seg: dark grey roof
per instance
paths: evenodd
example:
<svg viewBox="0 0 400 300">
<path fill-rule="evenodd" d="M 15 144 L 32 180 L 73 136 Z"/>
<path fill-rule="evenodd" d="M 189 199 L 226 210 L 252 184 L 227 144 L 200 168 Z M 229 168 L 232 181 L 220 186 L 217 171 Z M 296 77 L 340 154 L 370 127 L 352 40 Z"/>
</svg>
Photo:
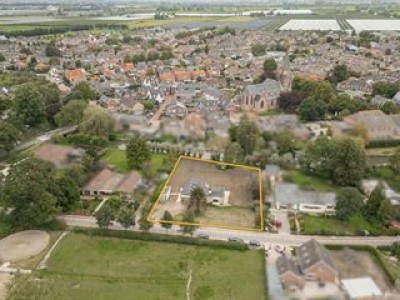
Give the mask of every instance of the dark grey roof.
<svg viewBox="0 0 400 300">
<path fill-rule="evenodd" d="M 331 192 L 322 192 L 308 191 L 300 190 L 297 184 L 289 183 L 279 183 L 275 185 L 274 194 L 276 203 L 277 201 L 281 205 L 297 205 L 304 204 L 327 205 L 336 205 L 336 197 L 335 193 Z"/>
<path fill-rule="evenodd" d="M 281 86 L 280 82 L 272 79 L 266 79 L 263 83 L 259 84 L 252 85 L 248 85 L 244 90 L 244 94 L 247 95 L 263 95 L 271 93 L 276 93 L 281 91 Z"/>
<path fill-rule="evenodd" d="M 183 188 L 181 195 L 189 197 L 191 193 L 194 188 L 199 187 L 206 191 L 206 182 L 204 179 L 198 178 L 191 178 L 186 184 Z"/>
<path fill-rule="evenodd" d="M 211 192 L 210 196 L 213 197 L 219 197 L 221 198 L 225 196 L 225 188 L 221 186 L 212 186 L 211 188 Z"/>
<path fill-rule="evenodd" d="M 276 259 L 276 264 L 279 275 L 282 275 L 288 272 L 291 272 L 296 275 L 301 276 L 300 268 L 299 267 L 296 263 L 295 260 L 286 256 L 279 256 L 277 260 Z"/>
<path fill-rule="evenodd" d="M 297 247 L 297 256 L 299 264 L 302 270 L 305 271 L 316 264 L 320 262 L 324 262 L 334 270 L 336 270 L 334 264 L 330 255 L 329 251 L 315 240 L 316 239 L 312 239 L 302 244 L 298 249 Z"/>
</svg>

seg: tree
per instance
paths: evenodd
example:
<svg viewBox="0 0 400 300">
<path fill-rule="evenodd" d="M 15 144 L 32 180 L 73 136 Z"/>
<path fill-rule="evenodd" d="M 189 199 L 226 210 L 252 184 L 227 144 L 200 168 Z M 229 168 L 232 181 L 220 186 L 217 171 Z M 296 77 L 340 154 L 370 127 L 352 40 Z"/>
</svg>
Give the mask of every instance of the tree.
<svg viewBox="0 0 400 300">
<path fill-rule="evenodd" d="M 132 209 L 127 206 L 122 206 L 119 211 L 118 214 L 117 218 L 117 222 L 121 224 L 124 228 L 126 231 L 129 227 L 134 226 L 135 226 L 135 213 Z"/>
<path fill-rule="evenodd" d="M 142 168 L 144 163 L 150 160 L 151 156 L 150 150 L 146 142 L 143 138 L 139 137 L 135 137 L 130 140 L 130 141 L 127 147 L 126 152 L 128 163 L 131 168 L 139 170 Z"/>
<path fill-rule="evenodd" d="M 5 56 L 1 53 L 0 54 L 0 62 L 2 62 L 6 61 L 6 60 Z"/>
<path fill-rule="evenodd" d="M 10 123 L 2 120 L 0 120 L 0 150 L 2 150 L 8 153 L 10 151 L 14 148 L 18 141 L 20 136 L 20 131 L 16 128 Z"/>
<path fill-rule="evenodd" d="M 302 120 L 309 121 L 317 121 L 323 119 L 325 116 L 326 110 L 326 106 L 324 102 L 320 100 L 316 100 L 313 98 L 307 98 L 300 104 L 299 111 L 300 117 Z"/>
<path fill-rule="evenodd" d="M 283 110 L 288 113 L 296 113 L 300 105 L 305 98 L 306 97 L 306 93 L 302 91 L 299 91 L 294 90 L 290 91 L 282 92 L 278 98 L 277 103 L 279 108 Z"/>
<path fill-rule="evenodd" d="M 275 141 L 277 144 L 278 151 L 280 155 L 282 155 L 288 153 L 294 154 L 297 149 L 297 140 L 293 133 L 287 130 L 280 133 L 277 133 L 275 137 Z"/>
<path fill-rule="evenodd" d="M 393 98 L 399 89 L 399 84 L 397 83 L 393 83 L 385 81 L 379 81 L 373 83 L 373 95 L 381 95 L 385 97 L 390 99 Z"/>
<path fill-rule="evenodd" d="M 59 57 L 61 56 L 61 52 L 54 44 L 50 44 L 46 46 L 45 50 L 46 56 L 51 57 Z"/>
<path fill-rule="evenodd" d="M 366 166 L 366 157 L 364 148 L 361 144 L 350 138 L 342 138 L 336 140 L 332 159 L 332 167 L 333 169 L 332 178 L 335 183 L 344 186 L 358 186 L 364 174 Z"/>
<path fill-rule="evenodd" d="M 92 89 L 88 83 L 83 81 L 74 86 L 70 93 L 66 98 L 66 101 L 75 100 L 94 100 L 98 97 L 96 97 L 96 92 Z"/>
<path fill-rule="evenodd" d="M 347 67 L 346 65 L 340 64 L 341 65 L 336 65 L 333 69 L 330 76 L 328 77 L 330 82 L 334 84 L 347 80 L 349 77 L 350 79 L 350 72 Z"/>
<path fill-rule="evenodd" d="M 266 46 L 258 43 L 256 44 L 255 44 L 251 47 L 251 51 L 254 57 L 255 56 L 261 56 L 265 55 L 266 50 Z"/>
<path fill-rule="evenodd" d="M 111 225 L 114 218 L 112 209 L 109 205 L 105 204 L 95 213 L 96 222 L 100 229 L 106 229 Z"/>
<path fill-rule="evenodd" d="M 365 204 L 364 209 L 364 216 L 370 221 L 372 221 L 377 220 L 378 216 L 378 211 L 381 205 L 381 204 L 386 198 L 384 194 L 383 185 L 379 183 L 371 193 L 368 199 Z"/>
<path fill-rule="evenodd" d="M 400 174 L 400 147 L 396 147 L 395 151 L 393 153 L 389 158 L 390 167 L 392 168 L 394 172 L 398 175 Z"/>
<path fill-rule="evenodd" d="M 46 107 L 44 99 L 38 90 L 35 84 L 31 83 L 28 83 L 17 88 L 15 95 L 15 111 L 17 116 L 24 124 L 32 126 L 38 125 L 40 123 L 45 120 L 46 114 Z"/>
<path fill-rule="evenodd" d="M 346 187 L 339 190 L 336 195 L 336 205 L 335 209 L 336 213 L 336 217 L 340 220 L 345 221 L 349 220 L 352 216 L 357 214 L 361 212 L 363 207 L 363 197 L 357 189 L 350 187 Z"/>
<path fill-rule="evenodd" d="M 165 210 L 164 214 L 161 220 L 163 221 L 167 221 L 168 222 L 173 221 L 173 217 L 171 213 L 167 210 Z M 171 223 L 163 223 L 165 222 L 161 223 L 161 227 L 165 228 L 167 232 L 170 228 L 171 228 L 173 224 Z"/>
<path fill-rule="evenodd" d="M 59 111 L 62 105 L 60 97 L 60 92 L 56 84 L 45 84 L 45 85 L 41 85 L 39 89 L 40 94 L 43 96 L 46 108 L 46 117 L 49 122 L 54 123 L 54 117 Z"/>
<path fill-rule="evenodd" d="M 380 206 L 378 210 L 377 216 L 380 221 L 384 223 L 388 222 L 394 219 L 395 217 L 395 212 L 391 203 L 389 200 L 386 199 L 382 201 Z"/>
<path fill-rule="evenodd" d="M 63 175 L 55 180 L 58 186 L 59 190 L 57 201 L 58 206 L 61 207 L 62 211 L 65 212 L 71 211 L 80 201 L 80 190 L 78 185 L 69 175 Z"/>
<path fill-rule="evenodd" d="M 189 202 L 189 208 L 194 208 L 194 211 L 195 215 L 199 215 L 204 207 L 206 206 L 206 196 L 204 191 L 203 188 L 196 186 L 191 191 Z"/>
<path fill-rule="evenodd" d="M 182 233 L 185 234 L 193 235 L 193 234 L 196 229 L 196 225 L 190 225 L 195 223 L 195 218 L 194 214 L 189 211 L 187 211 L 184 215 L 182 221 L 182 223 L 184 224 L 180 225 Z"/>
<path fill-rule="evenodd" d="M 147 220 L 145 216 L 142 216 L 140 220 L 139 221 L 139 226 L 140 230 L 148 232 L 153 226 L 153 222 L 152 224 L 151 222 Z"/>
<path fill-rule="evenodd" d="M 103 136 L 107 137 L 114 132 L 115 121 L 111 113 L 105 109 L 98 106 L 88 106 L 85 110 L 83 116 L 83 120 L 79 128 L 82 133 L 89 135 L 99 136 Z"/>
<path fill-rule="evenodd" d="M 265 60 L 263 66 L 264 71 L 268 72 L 275 71 L 277 68 L 277 64 L 274 58 L 268 58 L 266 59 Z"/>
<path fill-rule="evenodd" d="M 62 108 L 55 116 L 55 120 L 58 126 L 65 126 L 76 125 L 82 122 L 84 116 L 84 112 L 88 105 L 86 102 L 79 100 L 71 100 L 64 106 Z"/>
<path fill-rule="evenodd" d="M 244 118 L 242 118 L 239 124 L 237 131 L 237 140 L 243 150 L 245 155 L 249 155 L 253 153 L 255 149 L 257 141 L 258 135 L 258 131 L 257 127 L 254 122 L 249 121 L 245 116 Z"/>
<path fill-rule="evenodd" d="M 332 158 L 334 154 L 334 141 L 326 136 L 319 136 L 314 142 L 308 143 L 302 161 L 302 168 L 306 173 L 315 175 L 320 177 L 327 178 L 331 178 L 332 166 Z"/>
<path fill-rule="evenodd" d="M 393 101 L 389 101 L 385 103 L 380 107 L 381 112 L 382 111 L 386 114 L 396 114 L 400 113 L 400 106 L 394 102 Z"/>
<path fill-rule="evenodd" d="M 242 163 L 244 160 L 244 152 L 240 145 L 236 142 L 235 142 L 228 144 L 228 145 L 225 149 L 224 155 L 224 159 L 226 162 L 235 163 Z"/>
<path fill-rule="evenodd" d="M 56 212 L 57 196 L 59 192 L 55 179 L 55 172 L 54 167 L 50 163 L 31 158 L 22 161 L 18 164 L 12 166 L 9 174 L 5 179 L 3 194 L 3 198 L 6 203 L 14 208 L 11 214 L 11 218 L 18 229 L 30 228 L 43 225 L 53 220 Z"/>
</svg>

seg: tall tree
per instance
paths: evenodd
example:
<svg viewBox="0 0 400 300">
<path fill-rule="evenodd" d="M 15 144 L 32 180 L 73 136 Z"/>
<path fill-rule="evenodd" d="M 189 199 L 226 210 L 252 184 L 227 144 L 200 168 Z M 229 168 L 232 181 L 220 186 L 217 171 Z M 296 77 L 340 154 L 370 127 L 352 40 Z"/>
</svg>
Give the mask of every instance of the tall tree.
<svg viewBox="0 0 400 300">
<path fill-rule="evenodd" d="M 378 211 L 377 216 L 380 221 L 384 223 L 391 221 L 395 218 L 395 212 L 391 203 L 389 200 L 383 200 L 381 203 L 381 204 Z"/>
<path fill-rule="evenodd" d="M 57 196 L 59 192 L 55 179 L 55 174 L 54 167 L 49 163 L 31 158 L 23 161 L 18 164 L 12 166 L 9 174 L 5 180 L 3 192 L 4 199 L 6 203 L 14 208 L 11 214 L 15 226 L 19 228 L 30 228 L 42 225 L 53 220 L 56 212 Z"/>
<path fill-rule="evenodd" d="M 306 97 L 306 93 L 302 91 L 299 91 L 294 90 L 290 91 L 286 91 L 281 93 L 277 101 L 278 105 L 278 107 L 288 113 L 296 113 L 300 105 L 305 98 Z"/>
<path fill-rule="evenodd" d="M 294 154 L 297 149 L 297 140 L 293 133 L 290 131 L 288 131 L 287 130 L 280 133 L 276 134 L 275 138 L 274 138 L 277 145 L 278 151 L 280 155 L 288 153 Z"/>
<path fill-rule="evenodd" d="M 95 100 L 97 97 L 96 93 L 90 86 L 87 82 L 81 82 L 76 85 L 73 88 L 66 98 L 67 101 L 74 100 Z"/>
<path fill-rule="evenodd" d="M 368 199 L 365 204 L 364 209 L 364 214 L 367 219 L 371 221 L 376 220 L 378 217 L 378 211 L 380 207 L 382 202 L 386 199 L 384 192 L 383 186 L 384 185 L 380 184 L 375 187 L 375 188 L 370 194 Z"/>
<path fill-rule="evenodd" d="M 96 222 L 100 229 L 107 229 L 111 224 L 112 226 L 112 222 L 114 219 L 113 210 L 109 205 L 105 204 L 95 213 Z"/>
<path fill-rule="evenodd" d="M 206 196 L 204 191 L 203 188 L 197 186 L 193 188 L 190 195 L 189 203 L 189 207 L 193 207 L 195 215 L 199 215 L 205 207 L 207 203 L 206 202 Z"/>
<path fill-rule="evenodd" d="M 310 97 L 301 102 L 299 109 L 300 118 L 305 121 L 316 121 L 324 119 L 326 112 L 326 104 L 321 100 L 317 100 L 316 101 L 314 97 Z"/>
<path fill-rule="evenodd" d="M 54 123 L 54 117 L 59 111 L 62 105 L 60 97 L 60 92 L 56 84 L 46 84 L 40 86 L 39 91 L 43 98 L 44 98 L 46 109 L 46 117 L 49 122 Z"/>
<path fill-rule="evenodd" d="M 2 150 L 8 153 L 10 151 L 14 148 L 18 141 L 20 136 L 20 131 L 16 128 L 10 123 L 2 120 L 0 120 L 0 150 Z"/>
<path fill-rule="evenodd" d="M 127 147 L 126 152 L 128 163 L 131 168 L 137 169 L 141 169 L 144 163 L 150 160 L 151 156 L 150 150 L 145 140 L 140 137 L 135 137 L 130 140 L 130 141 Z"/>
<path fill-rule="evenodd" d="M 364 146 L 354 140 L 350 138 L 343 138 L 335 140 L 335 148 L 334 155 L 332 159 L 332 167 L 333 169 L 332 178 L 334 182 L 340 185 L 347 186 L 358 186 L 364 174 L 366 166 L 366 157 L 365 153 Z"/>
<path fill-rule="evenodd" d="M 224 155 L 224 159 L 226 162 L 235 163 L 242 163 L 244 160 L 244 152 L 240 145 L 238 143 L 234 142 L 235 143 L 230 143 L 225 149 Z"/>
<path fill-rule="evenodd" d="M 257 142 L 258 135 L 259 133 L 257 127 L 254 122 L 249 121 L 246 117 L 245 117 L 241 119 L 237 132 L 237 138 L 238 142 L 243 150 L 245 155 L 250 155 L 254 152 Z"/>
<path fill-rule="evenodd" d="M 182 223 L 186 223 L 181 225 L 180 225 L 182 233 L 185 234 L 193 235 L 196 229 L 196 225 L 191 225 L 195 223 L 195 218 L 194 214 L 189 211 L 187 211 L 184 215 L 182 221 Z"/>
<path fill-rule="evenodd" d="M 105 109 L 97 106 L 89 106 L 84 110 L 83 120 L 79 128 L 81 132 L 88 135 L 101 136 L 105 136 L 107 137 L 114 132 L 115 121 L 111 113 Z"/>
<path fill-rule="evenodd" d="M 121 207 L 118 213 L 117 220 L 117 222 L 121 224 L 125 229 L 126 231 L 129 227 L 134 226 L 135 226 L 135 214 L 134 210 L 125 205 Z"/>
<path fill-rule="evenodd" d="M 80 190 L 77 184 L 69 175 L 65 174 L 57 178 L 56 181 L 59 191 L 57 199 L 58 206 L 61 206 L 62 211 L 66 212 L 70 211 L 79 203 L 80 197 Z"/>
<path fill-rule="evenodd" d="M 395 173 L 399 175 L 400 173 L 400 147 L 396 147 L 395 151 L 394 152 L 389 158 L 390 167 L 394 170 Z"/>
<path fill-rule="evenodd" d="M 363 197 L 357 189 L 350 187 L 346 187 L 339 190 L 336 195 L 336 207 L 335 209 L 336 213 L 336 217 L 340 220 L 347 221 L 353 216 L 360 213 L 363 207 Z"/>
<path fill-rule="evenodd" d="M 277 68 L 277 64 L 274 58 L 268 58 L 266 59 L 265 60 L 263 66 L 264 71 L 268 72 L 275 71 Z"/>
<path fill-rule="evenodd" d="M 38 125 L 40 123 L 45 120 L 46 114 L 46 107 L 44 98 L 38 90 L 35 84 L 31 83 L 28 83 L 17 88 L 15 95 L 15 111 L 17 116 L 24 124 L 32 126 Z"/>
<path fill-rule="evenodd" d="M 84 116 L 84 112 L 88 105 L 86 102 L 78 100 L 72 100 L 69 102 L 64 106 L 62 108 L 56 115 L 55 118 L 57 125 L 62 126 L 76 125 L 82 122 Z"/>
<path fill-rule="evenodd" d="M 163 221 L 167 221 L 168 222 L 173 221 L 173 217 L 171 213 L 167 210 L 165 210 L 164 214 L 161 220 Z M 167 232 L 170 228 L 171 228 L 173 224 L 171 223 L 161 223 L 161 227 L 165 228 Z"/>
</svg>

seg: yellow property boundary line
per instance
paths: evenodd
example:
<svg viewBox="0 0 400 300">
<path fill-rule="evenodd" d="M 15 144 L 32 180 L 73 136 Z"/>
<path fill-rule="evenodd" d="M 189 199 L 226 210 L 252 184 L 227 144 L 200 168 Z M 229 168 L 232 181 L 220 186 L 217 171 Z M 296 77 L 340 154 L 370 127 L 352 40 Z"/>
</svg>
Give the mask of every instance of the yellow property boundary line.
<svg viewBox="0 0 400 300">
<path fill-rule="evenodd" d="M 210 160 L 206 160 L 184 156 L 180 156 L 173 168 L 161 191 L 161 192 L 153 206 L 150 211 L 146 220 L 154 224 L 169 224 L 178 225 L 197 226 L 212 227 L 216 228 L 236 230 L 255 231 L 264 231 L 263 206 L 263 195 L 262 176 L 261 169 L 256 167 L 249 166 L 229 163 L 221 162 Z M 226 225 L 220 225 L 201 223 L 191 223 L 176 221 L 155 220 L 151 219 L 151 217 L 160 201 L 162 193 L 164 192 L 166 187 L 168 186 L 178 167 L 182 160 L 182 159 L 189 160 L 198 161 L 218 165 L 231 166 L 244 169 L 256 171 L 258 172 L 259 182 L 259 200 L 260 228 L 239 227 Z"/>
</svg>

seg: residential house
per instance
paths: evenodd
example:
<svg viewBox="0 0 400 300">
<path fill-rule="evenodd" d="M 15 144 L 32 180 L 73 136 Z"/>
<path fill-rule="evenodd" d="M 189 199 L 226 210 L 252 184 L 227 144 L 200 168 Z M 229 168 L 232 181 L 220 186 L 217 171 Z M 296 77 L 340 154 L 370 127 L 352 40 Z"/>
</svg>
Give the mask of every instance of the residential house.
<svg viewBox="0 0 400 300">
<path fill-rule="evenodd" d="M 86 71 L 83 69 L 73 69 L 69 70 L 66 70 L 65 73 L 65 77 L 70 83 L 74 85 L 78 83 L 86 80 Z"/>
<path fill-rule="evenodd" d="M 225 189 L 225 187 L 221 186 L 213 186 L 207 183 L 205 179 L 193 177 L 188 180 L 186 184 L 181 188 L 180 195 L 180 199 L 183 201 L 189 201 L 192 192 L 194 188 L 201 188 L 204 192 L 206 199 L 207 204 L 210 204 L 218 206 L 229 206 L 230 191 Z"/>
<path fill-rule="evenodd" d="M 286 289 L 291 290 L 295 288 L 302 289 L 307 282 L 314 281 L 325 283 L 331 283 L 339 285 L 339 273 L 335 267 L 332 259 L 328 250 L 314 239 L 312 239 L 299 246 L 296 250 L 296 255 L 292 258 L 285 256 L 281 256 L 277 259 L 276 264 L 281 282 L 282 286 Z"/>
<path fill-rule="evenodd" d="M 335 193 L 331 192 L 321 192 L 306 190 L 301 190 L 297 184 L 289 183 L 276 183 L 273 190 L 273 194 L 274 204 L 276 209 L 285 209 L 303 212 L 313 214 L 331 214 L 335 213 L 336 197 Z"/>
<path fill-rule="evenodd" d="M 165 115 L 168 117 L 174 117 L 182 119 L 186 116 L 188 112 L 186 107 L 183 103 L 179 102 L 175 102 L 177 103 L 171 104 L 166 106 L 165 111 Z"/>
<path fill-rule="evenodd" d="M 107 168 L 104 168 L 92 178 L 82 190 L 82 196 L 106 196 L 111 194 L 115 192 L 120 192 L 129 195 L 142 183 L 142 179 L 141 175 L 137 171 L 133 171 L 125 175 L 119 173 Z"/>
<path fill-rule="evenodd" d="M 343 91 L 347 91 L 360 92 L 364 94 L 371 94 L 372 92 L 372 83 L 363 79 L 353 78 L 348 78 L 350 79 L 341 82 L 337 84 L 337 89 Z"/>
<path fill-rule="evenodd" d="M 266 79 L 263 83 L 259 84 L 251 85 L 247 86 L 242 93 L 241 100 L 241 108 L 248 110 L 263 111 L 277 107 L 277 100 L 279 96 L 282 89 L 280 82 L 275 80 L 270 79 Z"/>
</svg>

